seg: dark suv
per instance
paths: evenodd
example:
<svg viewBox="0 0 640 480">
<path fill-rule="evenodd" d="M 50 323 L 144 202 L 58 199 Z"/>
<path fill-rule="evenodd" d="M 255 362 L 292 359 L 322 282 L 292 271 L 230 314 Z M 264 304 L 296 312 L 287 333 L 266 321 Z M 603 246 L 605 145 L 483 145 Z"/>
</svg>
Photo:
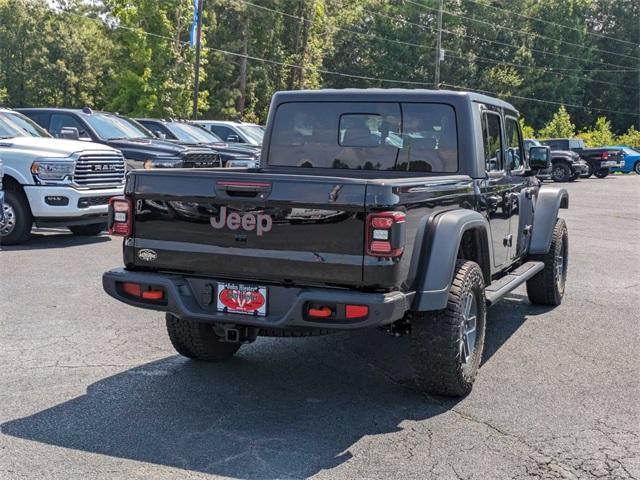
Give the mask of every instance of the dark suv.
<svg viewBox="0 0 640 480">
<path fill-rule="evenodd" d="M 95 112 L 88 108 L 78 109 L 44 108 L 21 108 L 16 110 L 31 118 L 55 137 L 91 141 L 104 144 L 120 150 L 123 154 L 129 168 L 150 168 L 207 167 L 220 166 L 221 161 L 217 151 L 207 147 L 189 147 L 156 138 L 150 131 L 132 119 L 117 114 L 104 112 Z"/>
<path fill-rule="evenodd" d="M 205 146 L 215 149 L 219 154 L 224 166 L 235 167 L 254 167 L 258 165 L 260 154 L 260 149 L 254 146 L 235 144 L 231 146 L 213 133 L 197 125 L 171 119 L 161 119 L 139 118 L 135 120 L 152 132 L 156 137 L 168 140 L 174 143 L 190 146 Z"/>
</svg>

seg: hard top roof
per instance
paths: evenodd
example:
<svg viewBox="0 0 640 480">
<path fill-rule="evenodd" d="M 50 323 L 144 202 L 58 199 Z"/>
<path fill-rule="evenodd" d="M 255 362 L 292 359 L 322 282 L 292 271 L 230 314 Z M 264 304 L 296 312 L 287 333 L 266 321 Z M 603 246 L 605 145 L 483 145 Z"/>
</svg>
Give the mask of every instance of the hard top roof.
<svg viewBox="0 0 640 480">
<path fill-rule="evenodd" d="M 429 100 L 441 102 L 458 102 L 463 98 L 492 105 L 517 112 L 516 108 L 511 104 L 500 99 L 474 92 L 446 90 L 418 89 L 403 89 L 399 88 L 383 89 L 379 88 L 363 89 L 349 88 L 345 89 L 328 89 L 310 90 L 280 91 L 275 94 L 277 101 L 281 103 L 289 101 L 317 101 L 321 99 L 328 101 L 414 101 L 418 100 L 425 101 L 427 96 Z"/>
</svg>

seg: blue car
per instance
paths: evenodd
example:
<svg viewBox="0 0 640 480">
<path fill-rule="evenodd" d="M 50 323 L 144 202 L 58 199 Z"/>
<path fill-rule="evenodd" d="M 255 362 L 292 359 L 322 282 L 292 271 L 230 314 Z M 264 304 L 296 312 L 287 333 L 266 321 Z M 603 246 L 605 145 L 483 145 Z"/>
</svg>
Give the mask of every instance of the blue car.
<svg viewBox="0 0 640 480">
<path fill-rule="evenodd" d="M 620 168 L 612 168 L 611 171 L 614 172 L 620 172 L 627 173 L 634 172 L 640 175 L 640 150 L 633 149 L 629 147 L 619 146 L 605 148 L 619 148 L 623 150 L 624 160 L 624 166 Z"/>
</svg>

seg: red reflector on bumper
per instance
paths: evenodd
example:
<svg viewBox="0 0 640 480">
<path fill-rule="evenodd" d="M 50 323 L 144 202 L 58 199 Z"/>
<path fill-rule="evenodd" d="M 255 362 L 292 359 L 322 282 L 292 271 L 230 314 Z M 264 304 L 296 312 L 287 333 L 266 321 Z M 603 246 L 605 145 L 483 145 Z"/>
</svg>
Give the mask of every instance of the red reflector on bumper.
<svg viewBox="0 0 640 480">
<path fill-rule="evenodd" d="M 310 317 L 323 318 L 327 318 L 331 316 L 332 312 L 331 308 L 327 307 L 322 307 L 320 308 L 309 308 L 308 310 L 308 314 Z"/>
<path fill-rule="evenodd" d="M 141 288 L 140 284 L 132 283 L 122 283 L 122 291 L 127 294 L 132 296 L 139 297 L 141 296 Z"/>
<path fill-rule="evenodd" d="M 142 297 L 143 299 L 152 300 L 162 300 L 164 297 L 164 291 L 160 290 L 150 290 L 142 292 Z"/>
<path fill-rule="evenodd" d="M 369 314 L 369 310 L 368 306 L 362 305 L 346 305 L 346 319 L 353 319 L 365 317 Z"/>
</svg>

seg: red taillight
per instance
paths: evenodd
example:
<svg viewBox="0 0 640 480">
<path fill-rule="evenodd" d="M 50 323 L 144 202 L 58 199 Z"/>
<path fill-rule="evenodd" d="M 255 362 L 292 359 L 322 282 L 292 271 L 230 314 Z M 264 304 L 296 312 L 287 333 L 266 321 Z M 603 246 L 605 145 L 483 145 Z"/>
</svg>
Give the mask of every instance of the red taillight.
<svg viewBox="0 0 640 480">
<path fill-rule="evenodd" d="M 362 318 L 367 316 L 369 312 L 368 306 L 362 305 L 346 305 L 345 314 L 347 319 L 353 319 Z"/>
<path fill-rule="evenodd" d="M 601 157 L 603 160 L 607 160 L 609 157 L 609 153 L 608 151 L 604 151 L 601 156 Z"/>
<path fill-rule="evenodd" d="M 127 197 L 112 197 L 109 202 L 109 234 L 119 236 L 130 236 L 132 233 L 132 203 Z"/>
<path fill-rule="evenodd" d="M 388 257 L 398 257 L 402 255 L 404 248 L 404 224 L 406 216 L 403 212 L 393 211 L 369 214 L 367 218 L 366 251 L 367 255 L 371 256 Z"/>
</svg>

